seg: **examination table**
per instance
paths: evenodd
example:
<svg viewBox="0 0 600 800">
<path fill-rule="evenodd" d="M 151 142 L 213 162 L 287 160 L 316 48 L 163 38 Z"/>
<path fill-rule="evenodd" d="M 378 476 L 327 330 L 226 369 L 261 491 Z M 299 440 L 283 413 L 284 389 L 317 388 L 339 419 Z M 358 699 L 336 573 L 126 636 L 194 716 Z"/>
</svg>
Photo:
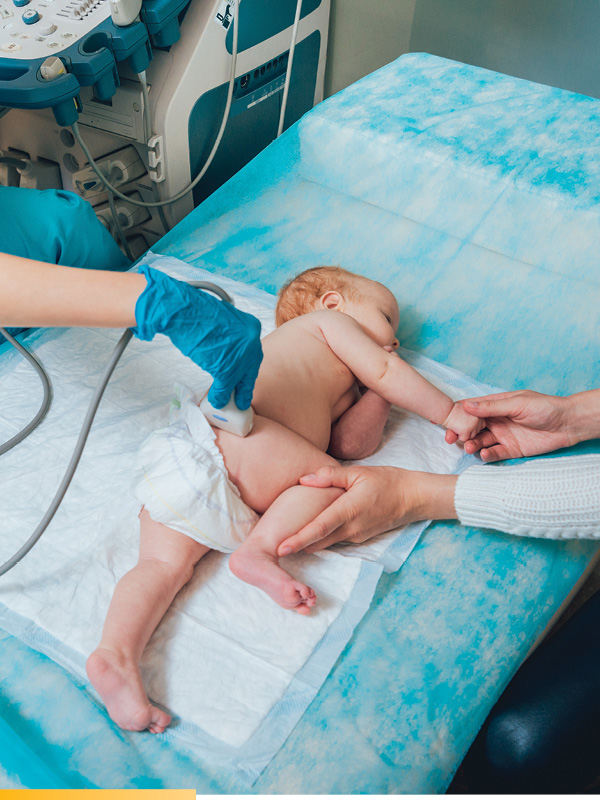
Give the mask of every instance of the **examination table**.
<svg viewBox="0 0 600 800">
<path fill-rule="evenodd" d="M 529 388 L 560 395 L 600 386 L 599 353 L 600 162 L 598 158 L 600 101 L 423 54 L 408 54 L 319 105 L 165 236 L 152 250 L 275 293 L 284 281 L 306 267 L 336 263 L 385 283 L 397 296 L 401 309 L 400 344 L 501 389 Z M 16 638 L 2 634 L 0 689 L 0 785 L 9 788 L 192 788 L 201 793 L 444 793 L 468 748 L 505 686 L 595 558 L 595 542 L 521 539 L 496 532 L 466 529 L 455 523 L 435 523 L 425 533 L 400 572 L 382 576 L 373 603 L 315 699 L 276 756 L 251 787 L 206 764 L 172 740 L 120 731 L 98 709 L 78 680 Z"/>
</svg>

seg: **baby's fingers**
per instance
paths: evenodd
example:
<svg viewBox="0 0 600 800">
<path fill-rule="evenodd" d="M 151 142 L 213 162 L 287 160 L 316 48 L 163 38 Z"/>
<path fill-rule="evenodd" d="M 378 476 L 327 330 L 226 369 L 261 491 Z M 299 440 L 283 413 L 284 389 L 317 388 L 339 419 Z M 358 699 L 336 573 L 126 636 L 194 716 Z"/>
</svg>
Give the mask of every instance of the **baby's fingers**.
<svg viewBox="0 0 600 800">
<path fill-rule="evenodd" d="M 457 433 L 449 429 L 447 429 L 445 435 L 445 439 L 446 443 L 450 444 L 454 444 L 458 441 L 459 437 Z"/>
</svg>

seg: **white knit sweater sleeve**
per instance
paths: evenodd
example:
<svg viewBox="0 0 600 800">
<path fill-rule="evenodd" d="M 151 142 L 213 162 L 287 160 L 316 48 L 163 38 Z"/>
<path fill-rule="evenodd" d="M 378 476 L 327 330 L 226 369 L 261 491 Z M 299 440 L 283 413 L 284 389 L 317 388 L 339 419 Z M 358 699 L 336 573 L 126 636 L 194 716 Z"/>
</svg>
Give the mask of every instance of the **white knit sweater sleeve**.
<svg viewBox="0 0 600 800">
<path fill-rule="evenodd" d="M 468 469 L 458 477 L 455 494 L 455 506 L 460 522 L 468 526 L 489 528 L 517 535 L 558 539 L 581 538 L 600 539 L 600 455 L 591 454 L 578 456 L 541 459 L 514 465 L 476 465 Z"/>
</svg>

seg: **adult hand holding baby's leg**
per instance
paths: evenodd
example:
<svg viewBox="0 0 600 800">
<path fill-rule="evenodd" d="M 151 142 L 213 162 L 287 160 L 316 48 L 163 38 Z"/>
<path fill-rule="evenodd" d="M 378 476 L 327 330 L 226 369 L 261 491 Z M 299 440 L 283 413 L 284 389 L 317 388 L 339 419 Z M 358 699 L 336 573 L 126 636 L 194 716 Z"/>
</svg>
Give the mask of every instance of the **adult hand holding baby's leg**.
<svg viewBox="0 0 600 800">
<path fill-rule="evenodd" d="M 344 466 L 319 468 L 315 474 L 303 476 L 300 480 L 303 486 L 322 487 L 336 487 L 347 490 L 311 522 L 281 543 L 278 551 L 281 556 L 300 551 L 315 552 L 340 542 L 362 543 L 381 533 L 419 520 L 457 518 L 453 500 L 456 481 L 455 475 L 441 475 L 412 471 L 392 467 Z"/>
</svg>

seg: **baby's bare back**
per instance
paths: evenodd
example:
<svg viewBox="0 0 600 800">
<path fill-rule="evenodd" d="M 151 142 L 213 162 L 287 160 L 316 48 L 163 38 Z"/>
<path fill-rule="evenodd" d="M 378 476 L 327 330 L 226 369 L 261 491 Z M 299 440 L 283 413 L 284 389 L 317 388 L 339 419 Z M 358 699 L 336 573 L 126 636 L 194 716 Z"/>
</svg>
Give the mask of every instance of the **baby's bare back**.
<svg viewBox="0 0 600 800">
<path fill-rule="evenodd" d="M 253 431 L 245 439 L 216 429 L 217 443 L 223 455 L 231 480 L 236 484 L 245 502 L 259 513 L 263 513 L 280 493 L 297 482 L 301 476 L 328 464 L 338 463 L 326 454 L 332 425 L 356 400 L 354 374 L 332 353 L 308 315 L 290 321 L 263 339 L 264 357 L 255 387 L 252 404 L 256 415 Z"/>
<path fill-rule="evenodd" d="M 308 314 L 289 321 L 263 339 L 264 358 L 255 387 L 252 405 L 257 414 L 276 421 L 305 438 L 320 449 L 326 450 L 329 442 L 331 426 L 355 401 L 355 379 L 351 371 L 332 351 L 324 340 L 312 315 Z"/>
</svg>

